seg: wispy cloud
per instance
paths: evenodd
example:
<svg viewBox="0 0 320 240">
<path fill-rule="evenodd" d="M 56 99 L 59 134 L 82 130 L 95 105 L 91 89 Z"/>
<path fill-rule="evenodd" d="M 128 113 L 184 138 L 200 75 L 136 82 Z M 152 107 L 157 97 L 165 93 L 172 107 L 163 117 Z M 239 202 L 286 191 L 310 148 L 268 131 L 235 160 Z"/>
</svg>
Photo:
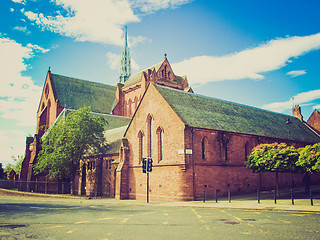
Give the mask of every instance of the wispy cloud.
<svg viewBox="0 0 320 240">
<path fill-rule="evenodd" d="M 136 15 L 142 12 L 150 14 L 161 9 L 178 7 L 191 1 L 189 0 L 167 0 L 163 1 L 155 0 L 140 0 L 136 1 L 130 0 L 121 0 L 117 1 L 111 0 L 50 0 L 55 5 L 65 9 L 66 14 L 63 14 L 59 11 L 55 11 L 56 15 L 49 16 L 44 13 L 32 11 L 22 11 L 27 18 L 45 30 L 51 31 L 67 37 L 73 38 L 77 41 L 86 41 L 111 44 L 122 46 L 123 26 L 132 23 L 140 22 L 140 18 Z M 147 39 L 141 36 L 131 36 L 131 40 L 132 44 L 146 41 Z"/>
<path fill-rule="evenodd" d="M 248 49 L 232 54 L 220 57 L 208 56 L 199 56 L 188 59 L 173 65 L 175 72 L 181 75 L 188 73 L 188 79 L 193 83 L 205 83 L 214 81 L 235 80 L 243 79 L 247 78 L 257 80 L 265 78 L 262 73 L 279 69 L 288 64 L 291 60 L 291 58 L 298 57 L 306 53 L 320 48 L 320 33 L 317 34 L 301 37 L 297 36 L 277 39 L 273 40 L 254 48 Z"/>
<path fill-rule="evenodd" d="M 1 156 L 2 154 L 1 160 L 1 164 L 2 162 L 5 167 L 8 163 L 12 163 L 11 157 L 13 156 L 17 157 L 19 153 L 20 154 L 24 153 L 26 135 L 25 132 L 21 131 L 13 130 L 0 130 L 0 142 Z"/>
<path fill-rule="evenodd" d="M 120 59 L 121 55 L 120 54 L 116 54 L 111 52 L 109 52 L 106 54 L 108 66 L 112 69 L 115 70 L 119 70 L 120 66 Z M 140 68 L 140 67 L 132 57 L 131 60 L 131 64 L 132 70 L 139 70 Z"/>
<path fill-rule="evenodd" d="M 303 105 L 301 104 L 306 104 L 314 100 L 319 99 L 320 99 L 320 89 L 316 90 L 314 90 L 306 92 L 300 93 L 296 95 L 290 100 L 282 102 L 277 102 L 269 104 L 262 106 L 263 109 L 269 110 L 282 113 L 287 110 L 292 108 L 293 103 L 296 104 Z"/>
<path fill-rule="evenodd" d="M 27 27 L 26 26 L 22 27 L 23 26 L 17 26 L 12 29 L 23 32 L 28 35 L 32 33 L 27 29 Z"/>
<path fill-rule="evenodd" d="M 133 9 L 134 9 L 138 12 L 148 14 L 154 13 L 156 11 L 163 9 L 176 8 L 186 4 L 192 2 L 192 0 L 130 0 L 130 3 Z"/>
<path fill-rule="evenodd" d="M 26 0 L 12 0 L 12 2 L 19 3 L 25 5 L 26 5 Z"/>
<path fill-rule="evenodd" d="M 57 33 L 61 35 L 73 38 L 79 41 L 87 41 L 112 44 L 117 45 L 122 45 L 122 37 L 123 33 L 122 29 L 123 25 L 130 23 L 139 22 L 140 20 L 134 13 L 128 1 L 96 0 L 89 1 L 85 0 L 51 0 L 55 5 L 63 7 L 67 11 L 67 15 L 63 15 L 59 12 L 54 16 L 45 16 L 45 14 L 28 11 L 24 12 L 25 16 L 31 21 L 32 21 L 44 29 Z"/>
<path fill-rule="evenodd" d="M 291 71 L 286 74 L 287 75 L 292 76 L 290 77 L 295 77 L 303 75 L 307 74 L 306 73 L 306 71 L 304 70 L 298 70 L 294 71 Z"/>
<path fill-rule="evenodd" d="M 47 52 L 48 50 L 33 44 L 28 44 L 27 46 L 23 46 L 15 41 L 8 38 L 0 37 L 0 70 L 2 77 L 0 83 L 0 113 L 3 118 L 16 120 L 18 125 L 30 126 L 34 126 L 35 124 L 34 114 L 36 111 L 42 88 L 34 84 L 34 82 L 30 77 L 24 76 L 21 73 L 29 67 L 24 61 L 34 56 L 35 54 Z"/>
</svg>

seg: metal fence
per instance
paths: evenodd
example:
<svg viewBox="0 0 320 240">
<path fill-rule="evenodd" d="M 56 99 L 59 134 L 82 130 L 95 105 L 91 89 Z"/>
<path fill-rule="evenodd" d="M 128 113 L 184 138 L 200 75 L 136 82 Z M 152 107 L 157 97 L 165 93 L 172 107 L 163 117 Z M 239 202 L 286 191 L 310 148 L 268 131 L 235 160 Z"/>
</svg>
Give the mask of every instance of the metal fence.
<svg viewBox="0 0 320 240">
<path fill-rule="evenodd" d="M 54 181 L 31 181 L 11 180 L 0 180 L 0 188 L 9 189 L 28 192 L 32 192 L 50 194 L 70 194 L 70 182 Z"/>
</svg>

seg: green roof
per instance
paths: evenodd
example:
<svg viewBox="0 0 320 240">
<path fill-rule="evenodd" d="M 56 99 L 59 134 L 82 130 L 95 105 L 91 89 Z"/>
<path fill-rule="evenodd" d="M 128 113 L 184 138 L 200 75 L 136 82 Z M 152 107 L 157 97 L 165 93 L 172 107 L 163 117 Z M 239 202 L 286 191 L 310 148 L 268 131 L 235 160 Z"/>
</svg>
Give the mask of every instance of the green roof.
<svg viewBox="0 0 320 240">
<path fill-rule="evenodd" d="M 309 143 L 320 142 L 319 136 L 309 129 L 307 125 L 299 120 L 298 118 L 290 116 L 243 105 L 186 92 L 170 88 L 157 85 L 153 85 L 187 126 L 215 130 L 254 135 L 289 140 L 305 142 Z"/>
<path fill-rule="evenodd" d="M 125 87 L 132 85 L 140 81 L 141 81 L 141 79 L 143 72 L 140 72 L 134 75 L 129 77 L 128 80 L 125 81 L 124 86 Z"/>
<path fill-rule="evenodd" d="M 104 128 L 106 130 L 104 131 L 121 127 L 126 126 L 128 125 L 131 119 L 130 117 L 126 117 L 113 115 L 109 114 L 98 114 L 100 115 L 106 120 L 106 124 Z"/>
<path fill-rule="evenodd" d="M 125 131 L 127 127 L 128 126 L 124 126 L 122 127 L 113 129 L 105 131 L 104 134 L 105 137 L 108 144 L 108 146 L 106 154 L 114 154 L 119 153 L 119 150 L 121 145 L 121 141 L 123 137 Z"/>
<path fill-rule="evenodd" d="M 116 87 L 98 83 L 67 77 L 55 74 L 50 74 L 50 78 L 52 81 L 56 98 L 59 100 L 60 107 L 65 107 L 73 109 L 78 109 L 82 107 L 86 107 L 91 106 L 91 110 L 94 112 L 107 113 L 111 113 L 113 103 L 114 103 Z"/>
</svg>

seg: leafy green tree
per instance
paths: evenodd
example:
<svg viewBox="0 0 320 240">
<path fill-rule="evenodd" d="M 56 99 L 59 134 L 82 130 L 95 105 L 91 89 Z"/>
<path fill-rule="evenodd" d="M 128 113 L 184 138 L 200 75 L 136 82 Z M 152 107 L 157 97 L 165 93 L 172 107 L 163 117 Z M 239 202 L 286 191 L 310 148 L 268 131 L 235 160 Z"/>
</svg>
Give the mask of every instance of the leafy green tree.
<svg viewBox="0 0 320 240">
<path fill-rule="evenodd" d="M 4 169 L 4 173 L 7 175 L 5 176 L 9 176 L 9 174 L 13 169 L 14 171 L 14 172 L 20 176 L 22 165 L 22 163 L 24 159 L 24 155 L 20 156 L 21 155 L 16 156 L 18 157 L 12 156 L 11 157 L 13 161 L 13 163 L 11 163 L 7 164 L 5 168 Z"/>
<path fill-rule="evenodd" d="M 317 143 L 313 145 L 307 145 L 306 147 L 302 148 L 299 149 L 299 154 L 300 152 L 299 158 L 296 164 L 297 164 L 297 166 L 302 168 L 304 172 L 309 172 L 311 173 L 320 171 L 320 143 Z"/>
<path fill-rule="evenodd" d="M 288 146 L 284 143 L 273 143 L 271 144 L 261 144 L 255 147 L 250 154 L 246 163 L 246 167 L 253 170 L 253 172 L 257 173 L 268 172 L 276 172 L 276 185 L 277 193 L 279 188 L 278 179 L 278 173 L 281 172 L 292 172 L 292 173 L 301 171 L 301 169 L 295 165 L 299 157 L 299 153 L 297 149 L 292 146 Z"/>
<path fill-rule="evenodd" d="M 105 120 L 101 116 L 90 114 L 90 108 L 83 108 L 76 111 L 70 112 L 65 119 L 61 119 L 55 123 L 52 127 L 49 128 L 46 134 L 43 138 L 42 149 L 39 153 L 38 161 L 34 168 L 36 175 L 47 169 L 49 178 L 53 178 L 68 179 L 72 181 L 71 192 L 74 195 L 74 184 L 73 182 L 78 169 L 80 160 L 87 155 L 93 155 L 101 153 L 105 147 L 105 140 L 103 132 L 104 130 Z"/>
</svg>

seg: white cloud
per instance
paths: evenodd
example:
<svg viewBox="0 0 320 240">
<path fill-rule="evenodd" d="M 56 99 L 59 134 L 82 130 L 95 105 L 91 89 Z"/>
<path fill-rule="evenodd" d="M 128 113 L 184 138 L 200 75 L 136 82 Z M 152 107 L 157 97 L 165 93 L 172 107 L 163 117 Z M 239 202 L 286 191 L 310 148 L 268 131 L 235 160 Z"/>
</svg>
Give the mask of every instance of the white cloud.
<svg viewBox="0 0 320 240">
<path fill-rule="evenodd" d="M 12 0 L 12 2 L 19 3 L 25 5 L 26 5 L 26 1 L 24 0 Z"/>
<path fill-rule="evenodd" d="M 25 62 L 26 59 L 33 57 L 35 53 L 49 51 L 36 45 L 29 44 L 25 47 L 13 40 L 6 38 L 0 38 L 0 52 L 2 53 L 0 56 L 0 71 L 2 75 L 0 85 L 0 114 L 2 118 L 18 120 L 18 125 L 30 126 L 34 126 L 36 122 L 35 123 L 34 113 L 36 112 L 42 88 L 34 84 L 33 80 L 29 77 L 20 74 L 29 67 Z"/>
<path fill-rule="evenodd" d="M 118 1 L 110 0 L 51 0 L 51 2 L 57 6 L 64 8 L 66 14 L 62 14 L 61 11 L 55 11 L 56 15 L 48 16 L 43 13 L 39 12 L 21 10 L 27 18 L 45 30 L 48 30 L 59 34 L 63 36 L 74 38 L 77 41 L 87 41 L 111 44 L 116 45 L 122 45 L 123 26 L 131 23 L 140 22 L 140 20 L 136 13 L 145 13 L 150 14 L 157 10 L 178 7 L 191 1 L 189 0 L 116 0 Z M 132 44 L 146 41 L 147 39 L 141 36 L 133 37 L 132 35 L 131 40 Z"/>
<path fill-rule="evenodd" d="M 114 70 L 119 69 L 120 65 L 120 56 L 121 55 L 117 54 L 110 52 L 109 52 L 106 54 L 107 60 L 107 62 L 110 68 Z"/>
<path fill-rule="evenodd" d="M 116 54 L 111 52 L 108 52 L 106 55 L 107 59 L 107 63 L 111 69 L 115 70 L 119 70 L 120 66 L 120 60 L 121 56 L 120 54 Z M 136 71 L 140 69 L 140 67 L 132 57 L 131 59 L 131 66 L 132 70 L 136 70 Z"/>
<path fill-rule="evenodd" d="M 12 159 L 10 158 L 13 156 L 17 157 L 18 155 L 22 156 L 24 154 L 25 148 L 25 144 L 26 136 L 24 132 L 23 131 L 11 130 L 0 130 L 0 148 L 1 154 L 0 163 L 3 163 L 3 166 L 5 166 L 9 163 L 13 163 Z"/>
<path fill-rule="evenodd" d="M 179 7 L 192 1 L 193 0 L 130 0 L 130 2 L 131 6 L 139 12 L 144 12 L 142 13 L 150 14 L 156 11 L 163 9 L 174 8 Z"/>
<path fill-rule="evenodd" d="M 289 63 L 291 58 L 300 56 L 310 51 L 320 49 L 320 33 L 317 34 L 303 37 L 296 36 L 272 40 L 255 48 L 244 50 L 240 52 L 220 57 L 206 56 L 193 57 L 173 65 L 175 72 L 180 75 L 188 74 L 188 78 L 191 83 L 203 83 L 215 81 L 234 80 L 244 79 L 246 78 L 258 80 L 264 78 L 262 73 L 279 69 Z"/>
<path fill-rule="evenodd" d="M 29 11 L 24 12 L 25 16 L 31 21 L 32 21 L 44 29 L 69 37 L 74 38 L 78 41 L 87 41 L 105 43 L 117 45 L 123 45 L 122 37 L 123 33 L 122 29 L 123 25 L 135 22 L 140 22 L 139 18 L 135 16 L 128 1 L 124 0 L 117 1 L 109 0 L 94 0 L 90 1 L 84 0 L 52 0 L 53 3 L 64 8 L 68 13 L 64 16 L 58 13 L 54 16 L 46 16 L 42 13 L 36 13 Z"/>
<path fill-rule="evenodd" d="M 295 77 L 303 75 L 307 74 L 306 73 L 306 71 L 304 70 L 298 70 L 294 71 L 291 71 L 286 74 L 287 75 L 292 76 L 290 77 Z"/>
<path fill-rule="evenodd" d="M 306 92 L 300 93 L 296 95 L 290 100 L 282 102 L 277 102 L 269 104 L 262 106 L 263 109 L 269 110 L 282 113 L 286 110 L 291 109 L 294 102 L 295 105 L 299 104 L 300 105 L 305 104 L 314 100 L 319 99 L 320 99 L 320 89 L 316 89 L 318 90 L 314 90 Z"/>
<path fill-rule="evenodd" d="M 14 8 L 10 8 L 10 11 L 13 12 L 14 12 Z"/>
<path fill-rule="evenodd" d="M 28 35 L 31 33 L 27 28 L 26 26 L 22 27 L 21 26 L 17 26 L 12 29 L 23 32 Z"/>
</svg>

